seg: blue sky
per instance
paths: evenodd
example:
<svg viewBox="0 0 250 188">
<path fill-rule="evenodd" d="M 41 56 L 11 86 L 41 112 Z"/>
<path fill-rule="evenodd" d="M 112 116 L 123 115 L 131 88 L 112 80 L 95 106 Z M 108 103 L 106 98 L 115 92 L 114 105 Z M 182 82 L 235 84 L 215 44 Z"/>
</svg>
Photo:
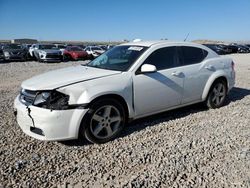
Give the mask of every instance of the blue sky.
<svg viewBox="0 0 250 188">
<path fill-rule="evenodd" d="M 27 38 L 34 38 L 40 40 L 82 40 L 109 41 L 140 38 L 145 40 L 167 38 L 173 40 L 183 40 L 188 33 L 191 33 L 188 40 L 203 39 L 226 40 L 250 40 L 250 0 L 209 0 L 205 1 L 201 0 L 121 0 L 69 0 L 65 1 L 53 0 L 0 0 L 0 39 Z"/>
</svg>

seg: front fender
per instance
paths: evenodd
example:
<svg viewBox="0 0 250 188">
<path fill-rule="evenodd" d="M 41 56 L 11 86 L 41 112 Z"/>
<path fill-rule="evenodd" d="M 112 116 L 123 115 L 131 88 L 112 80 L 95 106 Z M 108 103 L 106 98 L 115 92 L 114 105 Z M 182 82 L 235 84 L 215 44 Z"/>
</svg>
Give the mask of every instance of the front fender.
<svg viewBox="0 0 250 188">
<path fill-rule="evenodd" d="M 227 79 L 226 73 L 224 71 L 220 70 L 215 72 L 209 77 L 209 78 L 207 82 L 206 83 L 205 88 L 204 86 L 202 97 L 202 101 L 205 101 L 209 92 L 210 89 L 215 80 L 220 77 L 225 77 Z"/>
<path fill-rule="evenodd" d="M 94 79 L 89 81 L 83 82 L 62 88 L 58 89 L 60 91 L 70 96 L 70 99 L 69 104 L 87 104 L 91 102 L 97 98 L 106 95 L 117 95 L 123 98 L 127 105 L 129 113 L 129 117 L 133 116 L 134 111 L 133 108 L 133 94 L 132 81 L 131 76 L 126 73 L 125 74 L 121 74 L 115 75 L 111 77 L 106 77 L 99 79 Z"/>
<path fill-rule="evenodd" d="M 127 105 L 129 114 L 129 117 L 133 116 L 134 111 L 132 105 L 133 107 L 132 100 L 133 100 L 132 95 L 132 87 L 118 88 L 116 89 L 118 90 L 114 90 L 114 85 L 102 85 L 104 86 L 99 86 L 91 88 L 92 89 L 85 90 L 85 92 L 79 97 L 78 102 L 79 103 L 89 103 L 99 97 L 107 95 L 117 95 L 123 98 Z"/>
</svg>

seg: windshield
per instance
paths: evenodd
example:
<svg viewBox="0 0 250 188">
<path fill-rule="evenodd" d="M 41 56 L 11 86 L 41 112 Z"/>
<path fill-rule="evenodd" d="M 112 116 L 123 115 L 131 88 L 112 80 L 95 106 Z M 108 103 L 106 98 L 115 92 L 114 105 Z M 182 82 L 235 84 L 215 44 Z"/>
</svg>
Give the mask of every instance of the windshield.
<svg viewBox="0 0 250 188">
<path fill-rule="evenodd" d="M 70 51 L 83 51 L 83 49 L 79 47 L 76 46 L 74 47 L 69 48 Z"/>
<path fill-rule="evenodd" d="M 147 48 L 146 47 L 136 46 L 117 46 L 109 50 L 92 61 L 88 64 L 86 65 L 88 66 L 105 69 L 121 71 L 126 71 L 140 56 Z"/>
<path fill-rule="evenodd" d="M 6 49 L 22 49 L 23 48 L 21 44 L 9 44 L 3 47 Z"/>
<path fill-rule="evenodd" d="M 102 51 L 103 49 L 99 47 L 91 47 L 91 50 L 98 50 Z"/>
<path fill-rule="evenodd" d="M 40 44 L 39 49 L 57 49 L 55 45 L 41 45 Z"/>
<path fill-rule="evenodd" d="M 63 45 L 58 45 L 58 48 L 63 49 L 67 48 Z"/>
</svg>

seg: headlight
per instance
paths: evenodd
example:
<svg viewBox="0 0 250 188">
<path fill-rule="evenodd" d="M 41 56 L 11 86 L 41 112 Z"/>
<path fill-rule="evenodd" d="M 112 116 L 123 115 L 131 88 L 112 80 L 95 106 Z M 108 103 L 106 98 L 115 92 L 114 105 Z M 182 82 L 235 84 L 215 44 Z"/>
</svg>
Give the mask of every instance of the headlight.
<svg viewBox="0 0 250 188">
<path fill-rule="evenodd" d="M 33 104 L 36 106 L 48 109 L 55 110 L 60 110 L 67 109 L 68 107 L 69 96 L 54 90 L 52 91 L 47 91 L 39 92 L 36 97 Z"/>
<path fill-rule="evenodd" d="M 8 57 L 9 56 L 10 56 L 9 52 L 4 52 L 4 56 Z"/>
<path fill-rule="evenodd" d="M 46 56 L 46 52 L 42 51 L 38 53 L 40 54 L 39 55 L 41 56 L 42 55 Z"/>
</svg>

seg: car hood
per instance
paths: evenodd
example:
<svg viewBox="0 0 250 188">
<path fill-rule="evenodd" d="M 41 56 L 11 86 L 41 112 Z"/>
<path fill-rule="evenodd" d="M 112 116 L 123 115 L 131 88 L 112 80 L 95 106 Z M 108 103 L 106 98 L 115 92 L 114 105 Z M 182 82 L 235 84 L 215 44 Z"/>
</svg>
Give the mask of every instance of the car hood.
<svg viewBox="0 0 250 188">
<path fill-rule="evenodd" d="M 39 50 L 39 52 L 43 52 L 41 51 L 48 53 L 60 53 L 60 50 L 58 49 L 42 49 L 44 50 Z"/>
<path fill-rule="evenodd" d="M 121 73 L 120 71 L 116 71 L 101 69 L 79 65 L 79 66 L 70 67 L 56 70 L 45 73 L 31 78 L 23 82 L 21 87 L 25 89 L 32 90 L 51 90 L 59 88 L 65 86 L 85 81 L 96 79 Z"/>
</svg>

